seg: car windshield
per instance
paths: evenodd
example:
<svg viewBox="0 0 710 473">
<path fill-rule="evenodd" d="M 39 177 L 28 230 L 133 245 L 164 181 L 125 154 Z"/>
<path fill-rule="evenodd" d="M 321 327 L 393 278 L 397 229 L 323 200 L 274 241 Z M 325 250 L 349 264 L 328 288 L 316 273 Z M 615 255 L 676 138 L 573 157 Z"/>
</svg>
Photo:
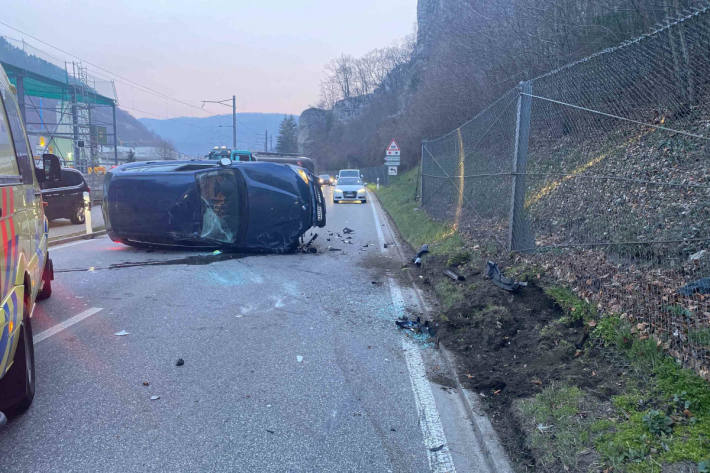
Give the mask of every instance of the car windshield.
<svg viewBox="0 0 710 473">
<path fill-rule="evenodd" d="M 338 186 L 350 186 L 361 185 L 361 181 L 357 178 L 347 177 L 343 177 L 338 180 Z"/>
<path fill-rule="evenodd" d="M 319 178 L 324 180 L 328 180 L 330 179 L 329 175 L 320 175 Z"/>
<path fill-rule="evenodd" d="M 360 172 L 356 170 L 348 170 L 346 171 L 340 171 L 339 175 L 341 178 L 346 177 L 358 177 L 360 176 Z"/>
</svg>

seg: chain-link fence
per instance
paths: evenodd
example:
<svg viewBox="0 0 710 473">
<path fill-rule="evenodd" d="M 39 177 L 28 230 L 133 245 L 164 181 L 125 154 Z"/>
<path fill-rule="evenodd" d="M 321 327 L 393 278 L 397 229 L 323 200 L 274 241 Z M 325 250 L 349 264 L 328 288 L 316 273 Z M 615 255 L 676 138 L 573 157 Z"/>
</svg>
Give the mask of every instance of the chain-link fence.
<svg viewBox="0 0 710 473">
<path fill-rule="evenodd" d="M 652 337 L 675 357 L 707 378 L 710 374 L 710 130 L 710 3 L 706 6 L 645 35 L 520 84 L 467 123 L 443 137 L 423 143 L 420 191 L 423 206 L 432 214 L 450 219 L 462 232 L 498 251 L 517 251 L 554 273 L 560 280 L 605 312 L 617 313 L 628 319 L 642 338 Z"/>
</svg>

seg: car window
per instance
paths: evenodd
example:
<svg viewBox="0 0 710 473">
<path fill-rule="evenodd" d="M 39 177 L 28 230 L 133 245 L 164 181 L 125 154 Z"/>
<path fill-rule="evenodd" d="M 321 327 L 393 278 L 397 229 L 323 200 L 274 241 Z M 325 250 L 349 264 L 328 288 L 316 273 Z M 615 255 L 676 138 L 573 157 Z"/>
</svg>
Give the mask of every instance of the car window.
<svg viewBox="0 0 710 473">
<path fill-rule="evenodd" d="M 20 115 L 19 108 L 15 99 L 9 90 L 0 87 L 5 105 L 9 126 L 22 176 L 23 183 L 28 184 L 32 184 L 34 180 L 33 173 L 30 149 Z"/>
<path fill-rule="evenodd" d="M 358 178 L 350 177 L 343 177 L 345 178 L 341 178 L 338 182 L 338 185 L 357 185 L 361 183 L 361 182 Z"/>
<path fill-rule="evenodd" d="M 239 187 L 234 170 L 215 170 L 199 173 L 196 177 L 199 188 L 202 205 L 202 224 L 201 237 L 210 240 L 226 243 L 234 243 L 237 239 L 240 220 L 240 204 Z"/>
<path fill-rule="evenodd" d="M 11 134 L 4 110 L 4 106 L 0 106 L 0 176 L 19 176 L 19 173 L 11 139 Z M 4 105 L 1 101 L 0 105 Z"/>
</svg>

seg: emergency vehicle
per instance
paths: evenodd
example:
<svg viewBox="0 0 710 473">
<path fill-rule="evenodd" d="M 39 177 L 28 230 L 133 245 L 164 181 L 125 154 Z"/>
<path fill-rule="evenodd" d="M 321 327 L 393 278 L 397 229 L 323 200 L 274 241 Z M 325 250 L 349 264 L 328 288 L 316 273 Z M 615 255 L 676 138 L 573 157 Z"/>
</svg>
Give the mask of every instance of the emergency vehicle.
<svg viewBox="0 0 710 473">
<path fill-rule="evenodd" d="M 31 318 L 36 300 L 49 297 L 52 291 L 53 267 L 48 254 L 48 223 L 45 217 L 41 189 L 17 101 L 15 89 L 10 83 L 2 67 L 0 67 L 0 335 L 0 411 L 20 411 L 29 407 L 34 397 L 35 389 L 34 355 Z M 41 179 L 55 179 L 56 172 L 41 172 Z M 54 163 L 53 169 L 58 168 L 58 163 Z"/>
</svg>

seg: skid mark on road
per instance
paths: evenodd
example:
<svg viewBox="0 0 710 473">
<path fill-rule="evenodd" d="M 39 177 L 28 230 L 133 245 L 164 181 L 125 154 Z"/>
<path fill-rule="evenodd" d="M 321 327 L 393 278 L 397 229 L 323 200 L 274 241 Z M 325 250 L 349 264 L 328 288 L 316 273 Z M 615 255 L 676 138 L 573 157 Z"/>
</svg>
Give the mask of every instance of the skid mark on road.
<svg viewBox="0 0 710 473">
<path fill-rule="evenodd" d="M 39 333 L 33 337 L 33 344 L 36 345 L 42 341 L 72 326 L 101 311 L 102 308 L 93 307 L 86 310 L 44 331 Z"/>
</svg>

